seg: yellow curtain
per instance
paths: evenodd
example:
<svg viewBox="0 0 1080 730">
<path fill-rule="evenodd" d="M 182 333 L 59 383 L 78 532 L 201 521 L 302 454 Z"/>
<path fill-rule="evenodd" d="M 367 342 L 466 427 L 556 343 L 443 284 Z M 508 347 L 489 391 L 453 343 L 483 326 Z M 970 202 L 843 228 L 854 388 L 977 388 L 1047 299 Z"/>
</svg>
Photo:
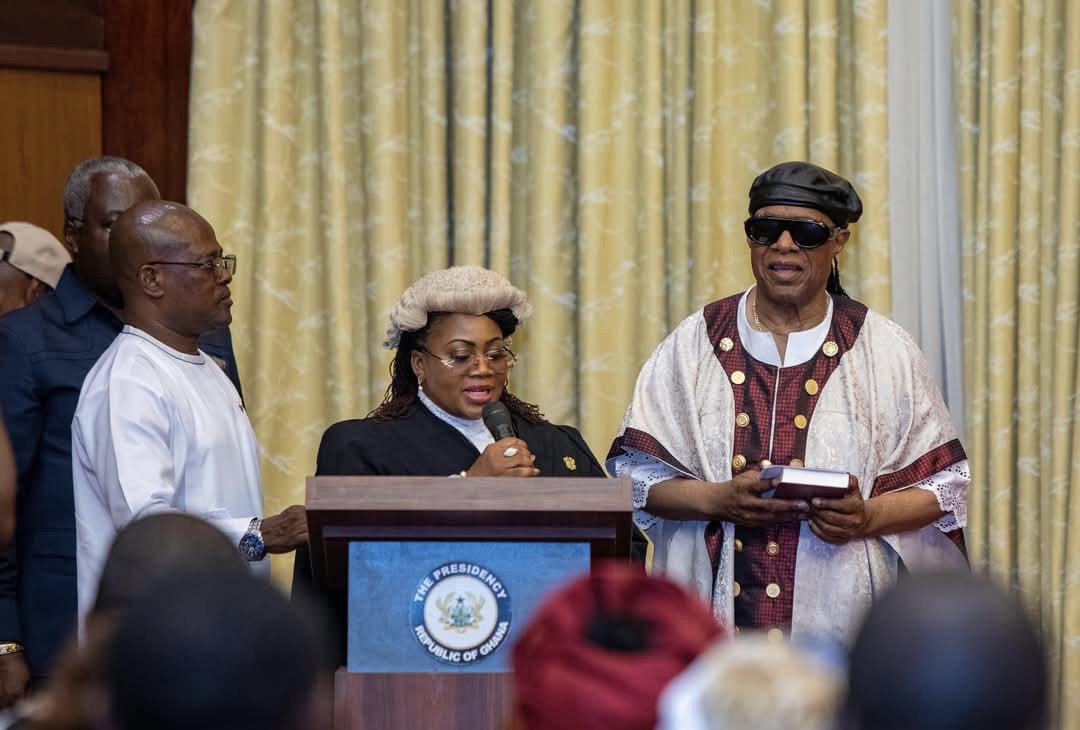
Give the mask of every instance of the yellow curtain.
<svg viewBox="0 0 1080 730">
<path fill-rule="evenodd" d="M 387 313 L 405 286 L 425 271 L 456 263 L 478 263 L 500 270 L 529 293 L 536 315 L 514 342 L 522 357 L 512 387 L 555 421 L 578 425 L 602 459 L 628 401 L 640 365 L 671 327 L 704 303 L 739 290 L 752 281 L 742 228 L 749 184 L 758 172 L 785 159 L 810 159 L 854 179 L 867 209 L 840 264 L 850 293 L 887 314 L 889 303 L 885 0 L 733 3 L 722 0 L 455 0 L 279 0 L 273 3 L 224 0 L 196 4 L 190 147 L 190 203 L 215 225 L 223 245 L 239 254 L 234 332 L 249 411 L 264 451 L 263 469 L 268 513 L 302 500 L 303 477 L 312 472 L 320 433 L 334 420 L 365 415 L 379 400 L 388 381 L 386 353 L 380 349 Z"/>
<path fill-rule="evenodd" d="M 1077 364 L 1080 269 L 1080 43 L 1080 5 L 1070 0 L 1017 3 L 954 0 L 956 85 L 959 118 L 963 215 L 967 398 L 969 410 L 968 448 L 974 470 L 968 538 L 974 562 L 1021 591 L 1043 626 L 1060 703 L 1061 727 L 1080 727 L 1080 502 L 1071 498 L 1072 485 L 1080 482 L 1080 424 L 1075 417 L 1080 387 Z"/>
</svg>

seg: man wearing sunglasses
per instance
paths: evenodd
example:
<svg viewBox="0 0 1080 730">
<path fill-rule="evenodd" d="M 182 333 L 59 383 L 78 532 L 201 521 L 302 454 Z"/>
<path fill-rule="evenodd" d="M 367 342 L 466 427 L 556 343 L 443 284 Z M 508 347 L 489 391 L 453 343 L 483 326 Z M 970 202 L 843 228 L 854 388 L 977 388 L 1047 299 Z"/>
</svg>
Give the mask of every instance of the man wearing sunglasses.
<svg viewBox="0 0 1080 730">
<path fill-rule="evenodd" d="M 236 270 L 236 257 L 224 254 L 209 223 L 182 204 L 148 200 L 122 214 L 113 226 L 110 256 L 113 273 L 124 302 L 124 328 L 86 377 L 72 423 L 72 438 L 79 616 L 84 616 L 95 600 L 98 577 L 108 549 L 118 530 L 134 519 L 156 512 L 182 511 L 207 520 L 227 534 L 256 572 L 270 575 L 266 553 L 288 552 L 307 540 L 304 508 L 294 505 L 278 515 L 262 519 L 262 499 L 257 442 L 237 389 L 198 344 L 201 336 L 230 324 L 232 303 L 229 285 Z"/>
<path fill-rule="evenodd" d="M 848 226 L 862 216 L 862 203 L 850 181 L 807 162 L 786 162 L 769 169 L 754 180 L 744 227 L 755 284 L 747 291 L 710 304 L 684 321 L 657 349 L 642 370 L 623 427 L 610 452 L 608 471 L 633 479 L 635 520 L 654 542 L 654 568 L 693 586 L 727 625 L 768 631 L 771 636 L 810 636 L 848 642 L 870 601 L 895 582 L 901 569 L 965 567 L 963 532 L 969 476 L 965 453 L 921 351 L 899 326 L 847 296 L 841 287 L 836 260 L 851 236 Z M 785 499 L 768 496 L 775 483 L 761 479 L 761 470 L 774 463 L 849 473 L 847 491 L 833 498 Z"/>
</svg>

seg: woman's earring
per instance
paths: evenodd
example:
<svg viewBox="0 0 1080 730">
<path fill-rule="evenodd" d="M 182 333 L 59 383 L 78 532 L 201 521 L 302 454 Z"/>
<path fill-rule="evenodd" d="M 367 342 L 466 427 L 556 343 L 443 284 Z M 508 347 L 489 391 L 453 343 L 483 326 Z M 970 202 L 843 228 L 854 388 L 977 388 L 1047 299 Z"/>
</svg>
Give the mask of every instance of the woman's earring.
<svg viewBox="0 0 1080 730">
<path fill-rule="evenodd" d="M 423 390 L 424 380 L 422 375 L 418 375 L 417 378 L 418 384 L 418 388 Z"/>
</svg>

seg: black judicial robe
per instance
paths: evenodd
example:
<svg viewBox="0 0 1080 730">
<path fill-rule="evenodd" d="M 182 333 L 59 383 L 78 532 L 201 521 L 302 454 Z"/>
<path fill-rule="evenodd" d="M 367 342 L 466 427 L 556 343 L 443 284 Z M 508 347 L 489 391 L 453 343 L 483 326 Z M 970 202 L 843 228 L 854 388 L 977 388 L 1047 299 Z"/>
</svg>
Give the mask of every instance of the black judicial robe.
<svg viewBox="0 0 1080 730">
<path fill-rule="evenodd" d="M 386 421 L 377 421 L 371 418 L 349 420 L 334 424 L 323 435 L 318 454 L 317 475 L 449 476 L 470 468 L 480 454 L 466 437 L 416 402 L 402 418 Z M 535 465 L 543 477 L 605 477 L 606 473 L 575 428 L 547 423 L 532 424 L 511 413 L 515 431 L 536 458 Z"/>
<path fill-rule="evenodd" d="M 439 419 L 417 401 L 402 418 L 379 422 L 373 418 L 355 419 L 334 423 L 323 435 L 318 452 L 316 475 L 448 476 L 469 469 L 480 454 L 470 441 L 450 425 Z M 606 473 L 585 442 L 578 430 L 570 426 L 529 422 L 511 413 L 515 432 L 528 446 L 542 477 L 607 477 Z M 326 605 L 327 612 L 335 624 L 335 640 L 339 654 L 335 666 L 345 661 L 346 612 L 344 591 L 333 595 L 319 596 Z M 293 595 L 313 592 L 310 557 L 307 545 L 297 549 L 293 581 Z"/>
</svg>

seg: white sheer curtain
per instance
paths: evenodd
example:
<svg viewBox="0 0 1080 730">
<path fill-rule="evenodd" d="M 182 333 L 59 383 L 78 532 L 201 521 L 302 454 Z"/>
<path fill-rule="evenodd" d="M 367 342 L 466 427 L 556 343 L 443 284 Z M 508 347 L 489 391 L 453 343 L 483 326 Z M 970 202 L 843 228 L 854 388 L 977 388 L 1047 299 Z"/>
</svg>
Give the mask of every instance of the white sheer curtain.
<svg viewBox="0 0 1080 730">
<path fill-rule="evenodd" d="M 959 431 L 964 433 L 962 313 L 963 309 L 961 239 L 955 108 L 952 85 L 951 3 L 934 0 L 890 0 L 888 7 L 889 61 L 888 65 L 890 221 L 892 268 L 892 317 L 915 337 L 928 359 Z"/>
</svg>

